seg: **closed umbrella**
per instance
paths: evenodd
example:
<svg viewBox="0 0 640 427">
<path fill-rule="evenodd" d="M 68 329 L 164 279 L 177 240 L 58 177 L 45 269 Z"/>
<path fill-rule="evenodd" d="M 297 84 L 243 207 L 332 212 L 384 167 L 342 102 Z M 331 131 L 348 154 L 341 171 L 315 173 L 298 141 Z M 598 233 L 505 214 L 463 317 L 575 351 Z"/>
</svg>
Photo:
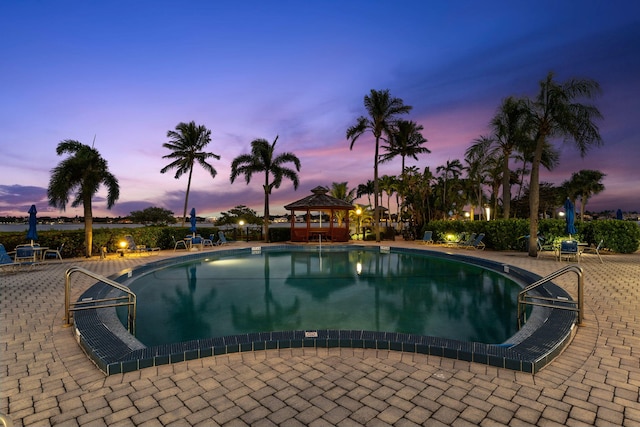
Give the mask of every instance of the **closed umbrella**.
<svg viewBox="0 0 640 427">
<path fill-rule="evenodd" d="M 566 226 L 566 230 L 567 234 L 571 237 L 571 235 L 576 234 L 576 231 L 574 223 L 575 219 L 575 210 L 574 205 L 569 198 L 567 198 L 564 205 L 565 211 Z"/>
<path fill-rule="evenodd" d="M 193 234 L 194 237 L 196 233 L 196 211 L 193 207 L 190 213 L 190 221 L 191 225 L 190 230 Z"/>
<path fill-rule="evenodd" d="M 29 227 L 28 232 L 26 238 L 31 241 L 32 246 L 34 244 L 34 240 L 38 240 L 37 227 L 37 220 L 36 216 L 37 212 L 35 205 L 31 205 L 30 209 L 28 210 L 29 216 Z"/>
<path fill-rule="evenodd" d="M 621 220 L 623 220 L 623 213 L 621 209 L 618 209 L 616 213 L 616 219 Z"/>
</svg>

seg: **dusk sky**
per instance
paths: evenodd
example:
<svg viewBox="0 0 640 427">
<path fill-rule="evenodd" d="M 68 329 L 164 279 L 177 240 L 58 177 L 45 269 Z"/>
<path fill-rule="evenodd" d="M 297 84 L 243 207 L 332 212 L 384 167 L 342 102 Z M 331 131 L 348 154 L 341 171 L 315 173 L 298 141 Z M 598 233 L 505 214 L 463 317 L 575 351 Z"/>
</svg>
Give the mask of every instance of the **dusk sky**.
<svg viewBox="0 0 640 427">
<path fill-rule="evenodd" d="M 372 90 L 386 89 L 415 108 L 405 118 L 422 124 L 430 153 L 407 161 L 407 166 L 430 167 L 433 172 L 448 160 L 461 159 L 473 139 L 489 133 L 488 125 L 502 99 L 510 95 L 534 97 L 547 73 L 552 70 L 559 82 L 571 77 L 592 78 L 602 86 L 602 95 L 595 102 L 605 119 L 598 122 L 604 144 L 581 157 L 572 144 L 562 145 L 560 165 L 552 171 L 541 170 L 541 180 L 559 185 L 583 168 L 604 171 L 605 191 L 589 200 L 586 210 L 640 211 L 640 2 L 636 0 L 606 1 L 364 1 L 21 1 L 0 1 L 0 215 L 26 216 L 30 205 L 36 204 L 39 215 L 82 216 L 82 208 L 67 208 L 65 213 L 48 206 L 46 194 L 51 170 L 66 157 L 55 155 L 58 142 L 69 138 L 97 148 L 120 183 L 120 200 L 107 211 L 104 188 L 94 197 L 94 216 L 127 216 L 131 211 L 157 205 L 181 216 L 188 176 L 175 180 L 173 171 L 163 174 L 166 134 L 180 122 L 194 121 L 212 130 L 212 141 L 206 150 L 222 157 L 211 161 L 218 173 L 214 180 L 196 165 L 188 204 L 201 216 L 214 216 L 242 203 L 263 214 L 263 175 L 256 175 L 248 186 L 242 177 L 230 184 L 230 164 L 235 157 L 249 152 L 251 141 L 259 137 L 272 141 L 279 135 L 276 152 L 291 151 L 301 159 L 300 186 L 295 193 L 289 180 L 271 194 L 271 214 L 284 214 L 284 205 L 308 195 L 313 187 L 344 181 L 352 188 L 373 178 L 373 139 L 369 133 L 359 139 L 351 152 L 344 132 L 365 112 L 362 98 Z M 401 159 L 380 166 L 380 174 L 399 175 Z"/>
</svg>

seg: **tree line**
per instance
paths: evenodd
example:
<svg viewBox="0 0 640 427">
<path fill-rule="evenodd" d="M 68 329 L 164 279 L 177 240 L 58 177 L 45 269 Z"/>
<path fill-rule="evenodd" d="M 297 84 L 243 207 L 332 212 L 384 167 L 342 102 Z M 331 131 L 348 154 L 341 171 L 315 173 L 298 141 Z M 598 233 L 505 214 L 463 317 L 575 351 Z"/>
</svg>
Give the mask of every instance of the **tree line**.
<svg viewBox="0 0 640 427">
<path fill-rule="evenodd" d="M 391 96 L 388 90 L 372 90 L 364 98 L 365 115 L 358 117 L 355 124 L 346 130 L 346 138 L 352 151 L 357 140 L 368 131 L 374 136 L 373 179 L 350 190 L 345 183 L 332 183 L 332 193 L 339 198 L 352 199 L 368 195 L 374 224 L 380 224 L 383 191 L 387 196 L 387 207 L 391 197 L 396 194 L 399 219 L 407 220 L 419 227 L 434 218 L 446 218 L 460 214 L 465 206 L 471 206 L 472 212 L 489 204 L 506 219 L 512 217 L 514 211 L 520 213 L 522 200 L 527 199 L 531 235 L 536 235 L 541 202 L 548 185 L 539 181 L 540 167 L 551 169 L 559 163 L 557 140 L 573 143 L 583 157 L 591 146 L 600 146 L 602 142 L 596 120 L 602 118 L 599 110 L 589 102 L 601 91 L 597 82 L 589 79 L 571 79 L 558 83 L 551 72 L 539 84 L 539 91 L 535 97 L 506 97 L 489 123 L 490 133 L 475 139 L 465 153 L 465 165 L 459 160 L 451 160 L 435 168 L 435 175 L 429 167 L 405 166 L 405 159 L 429 153 L 421 124 L 400 118 L 412 110 L 402 99 Z M 73 140 L 63 140 L 56 148 L 57 155 L 70 155 L 53 169 L 47 193 L 49 204 L 64 211 L 72 194 L 71 206 L 84 206 L 86 255 L 91 257 L 92 235 L 92 199 L 102 184 L 108 189 L 107 207 L 111 208 L 119 197 L 119 181 L 109 172 L 107 162 L 96 149 Z M 256 174 L 263 174 L 264 208 L 264 235 L 269 236 L 269 197 L 273 190 L 279 188 L 285 179 L 291 181 L 296 190 L 299 185 L 300 159 L 292 152 L 276 153 L 277 135 L 273 142 L 262 139 L 251 140 L 249 153 L 238 156 L 231 163 L 231 184 L 242 175 L 248 185 Z M 167 132 L 168 141 L 162 145 L 171 152 L 163 157 L 172 161 L 159 172 L 175 171 L 175 179 L 188 176 L 182 220 L 183 226 L 186 218 L 193 168 L 197 163 L 215 179 L 217 172 L 210 159 L 221 160 L 219 155 L 204 150 L 211 141 L 211 130 L 192 121 L 179 123 L 175 129 Z M 583 210 L 589 197 L 605 189 L 600 182 L 605 175 L 598 171 L 580 171 L 561 187 L 568 198 L 581 198 Z M 378 176 L 378 165 L 398 157 L 402 159 L 400 176 Z M 533 238 L 528 253 L 534 257 L 538 251 Z M 512 208 L 512 185 L 519 189 Z M 380 241 L 380 227 L 375 227 L 376 241 Z M 511 164 L 518 166 L 511 171 Z"/>
</svg>

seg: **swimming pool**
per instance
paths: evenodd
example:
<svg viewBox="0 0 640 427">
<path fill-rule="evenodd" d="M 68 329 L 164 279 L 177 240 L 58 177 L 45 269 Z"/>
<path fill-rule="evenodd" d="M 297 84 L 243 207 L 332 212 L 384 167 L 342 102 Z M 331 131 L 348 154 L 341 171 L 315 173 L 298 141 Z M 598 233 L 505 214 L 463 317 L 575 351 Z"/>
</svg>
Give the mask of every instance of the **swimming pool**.
<svg viewBox="0 0 640 427">
<path fill-rule="evenodd" d="M 406 253 L 360 248 L 354 250 L 326 247 L 317 251 L 283 250 L 234 255 L 213 252 L 206 258 L 166 267 L 141 277 L 127 285 L 138 297 L 136 336 L 146 347 L 192 340 L 246 334 L 256 332 L 336 330 L 355 330 L 404 333 L 497 344 L 504 342 L 516 332 L 517 295 L 521 288 L 516 282 L 497 272 L 466 263 L 428 256 L 424 253 Z M 126 307 L 118 309 L 122 324 L 126 326 Z"/>
<path fill-rule="evenodd" d="M 154 310 L 168 313 L 164 320 L 152 319 L 150 328 L 156 330 L 195 308 L 199 314 L 186 321 L 189 326 L 204 324 L 205 336 L 181 335 L 162 342 L 143 343 L 128 334 L 118 320 L 114 309 L 87 310 L 74 315 L 78 341 L 99 367 L 109 374 L 214 355 L 256 350 L 312 347 L 319 348 L 345 347 L 403 351 L 449 357 L 534 373 L 561 351 L 572 335 L 575 314 L 535 307 L 525 327 L 512 335 L 508 325 L 516 325 L 516 315 L 495 313 L 481 306 L 491 299 L 515 309 L 516 286 L 506 285 L 514 281 L 521 286 L 537 280 L 538 276 L 514 267 L 466 256 L 417 249 L 378 247 L 373 249 L 352 245 L 330 249 L 339 256 L 329 257 L 326 247 L 321 258 L 316 247 L 283 245 L 194 254 L 155 262 L 112 278 L 135 289 L 137 281 L 168 305 Z M 454 263 L 463 267 L 450 275 L 454 283 L 440 284 L 445 292 L 435 299 L 432 290 L 415 286 L 415 261 L 402 267 L 401 259 L 428 252 L 431 271 L 443 272 L 442 263 Z M 217 288 L 206 280 L 211 270 L 194 268 L 198 264 L 237 264 L 240 269 L 226 273 L 234 280 L 245 274 L 250 264 L 262 272 L 261 285 L 254 278 L 245 286 L 227 284 Z M 364 317 L 375 322 L 386 320 L 373 328 L 367 323 L 343 327 L 342 322 L 332 323 L 341 315 L 325 316 L 327 323 L 317 324 L 328 307 L 345 298 L 348 302 L 338 313 L 360 311 L 363 299 L 374 310 Z M 480 322 L 489 327 L 480 327 L 481 335 L 452 338 L 441 331 L 463 311 L 483 311 L 481 322 L 473 321 L 475 330 Z M 220 311 L 225 305 L 231 315 L 225 323 L 238 323 L 241 330 L 212 332 L 218 325 L 202 318 L 201 313 Z M 305 283 L 328 268 L 340 271 L 344 281 L 334 278 L 330 284 L 311 291 Z M 435 307 L 444 312 L 444 318 L 434 322 L 436 333 L 424 328 L 426 322 L 416 321 L 417 315 Z M 465 275 L 480 278 L 482 292 L 458 291 L 455 285 Z M 256 329 L 257 324 L 265 324 L 266 316 L 277 311 L 294 313 L 292 317 L 279 320 L 270 319 L 268 331 Z M 113 291 L 97 283 L 80 298 L 104 296 Z M 257 298 L 228 304 L 222 293 L 234 293 Z M 551 282 L 539 291 L 552 295 L 570 296 Z M 484 337 L 485 329 L 497 329 L 504 337 Z M 166 285 L 176 273 L 181 274 L 180 287 Z M 317 311 L 313 317 L 303 316 L 302 300 L 310 304 L 303 312 Z M 388 283 L 377 283 L 375 278 L 391 272 Z M 281 263 L 277 262 L 284 251 L 296 254 Z M 280 272 L 265 282 L 265 269 Z M 351 295 L 361 281 L 365 294 Z M 285 299 L 277 304 L 273 294 L 285 294 Z M 139 296 L 139 312 L 143 311 L 144 297 Z M 240 257 L 253 257 L 251 263 L 239 261 Z M 409 323 L 424 329 L 404 329 Z M 426 293 L 426 299 L 419 300 L 415 294 Z M 138 327 L 144 329 L 141 320 L 144 316 L 139 314 Z M 209 276 L 214 284 L 223 280 Z M 395 330 L 388 330 L 390 317 Z M 251 317 L 258 322 L 247 322 Z"/>
</svg>

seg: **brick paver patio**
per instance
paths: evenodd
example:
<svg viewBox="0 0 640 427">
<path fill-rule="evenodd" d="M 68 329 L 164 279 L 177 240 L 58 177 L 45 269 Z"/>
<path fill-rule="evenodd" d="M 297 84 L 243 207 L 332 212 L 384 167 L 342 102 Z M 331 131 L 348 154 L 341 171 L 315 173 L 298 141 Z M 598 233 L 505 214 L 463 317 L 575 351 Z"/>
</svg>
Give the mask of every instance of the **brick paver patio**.
<svg viewBox="0 0 640 427">
<path fill-rule="evenodd" d="M 145 256 L 111 257 L 105 261 L 77 259 L 53 262 L 19 273 L 0 273 L 0 413 L 6 414 L 15 425 L 168 426 L 209 425 L 240 426 L 311 426 L 514 425 L 557 425 L 640 426 L 640 253 L 628 255 L 606 254 L 602 265 L 595 257 L 585 259 L 581 264 L 585 271 L 585 318 L 572 343 L 556 360 L 535 375 L 450 359 L 389 351 L 336 348 L 270 350 L 205 358 L 106 377 L 81 350 L 73 337 L 73 328 L 64 328 L 64 271 L 74 264 L 106 276 L 158 258 Z M 566 265 L 550 258 L 534 259 L 523 253 L 464 251 L 466 255 L 478 256 L 522 267 L 544 276 Z M 576 281 L 570 274 L 555 281 L 575 295 Z M 94 281 L 74 278 L 74 299 Z M 398 241 L 391 245 L 419 247 L 418 243 Z M 174 251 L 163 251 L 159 257 L 175 256 Z"/>
</svg>

